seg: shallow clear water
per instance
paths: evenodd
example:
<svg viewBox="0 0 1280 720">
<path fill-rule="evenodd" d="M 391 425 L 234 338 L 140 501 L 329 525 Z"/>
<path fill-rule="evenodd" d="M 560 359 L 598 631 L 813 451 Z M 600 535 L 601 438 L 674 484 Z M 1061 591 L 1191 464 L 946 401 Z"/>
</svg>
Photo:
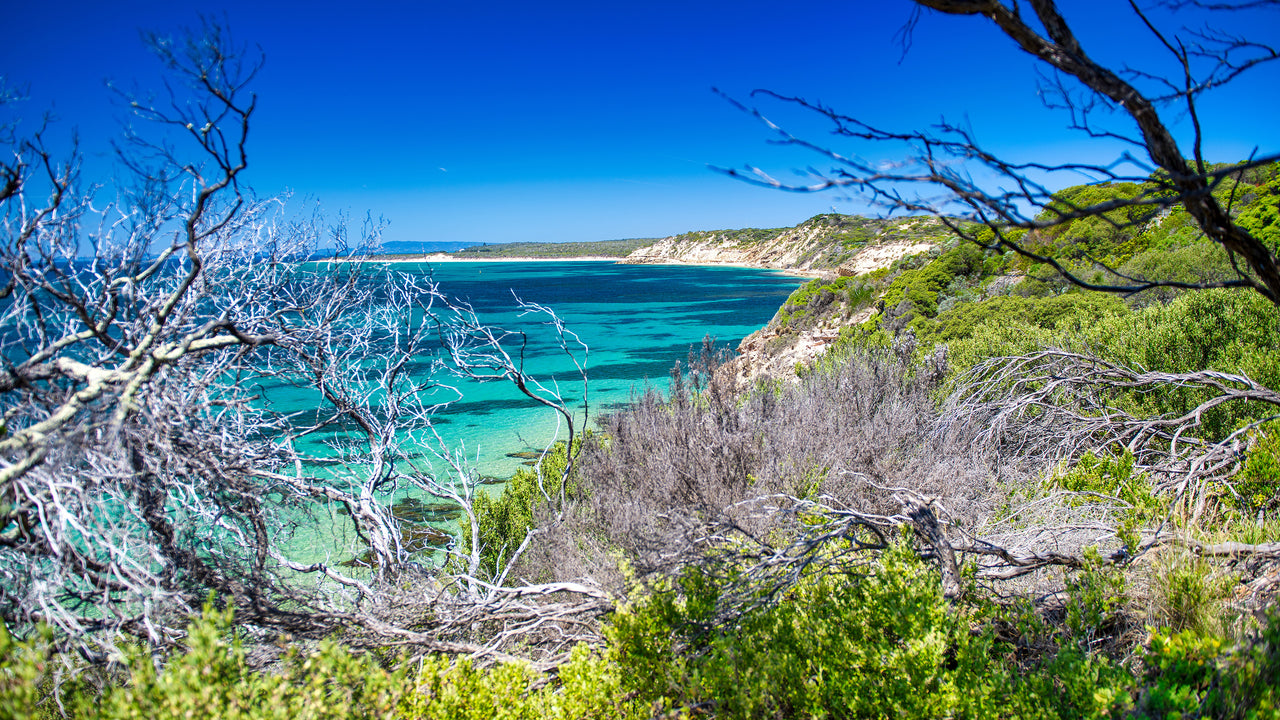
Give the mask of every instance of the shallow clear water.
<svg viewBox="0 0 1280 720">
<path fill-rule="evenodd" d="M 393 267 L 400 272 L 430 274 L 448 296 L 469 302 L 485 323 L 529 332 L 526 369 L 545 384 L 555 383 L 563 396 L 581 408 L 584 397 L 583 384 L 571 362 L 561 353 L 551 332 L 537 324 L 538 317 L 518 317 L 513 296 L 553 309 L 589 349 L 578 355 L 589 377 L 585 395 L 591 417 L 623 404 L 648 384 L 664 390 L 671 367 L 710 334 L 721 346 L 735 347 L 742 338 L 766 324 L 784 300 L 804 279 L 772 271 L 722 267 L 639 265 L 621 265 L 610 262 L 453 262 L 440 264 L 402 263 Z M 458 380 L 458 387 L 465 396 L 437 416 L 437 431 L 452 448 L 464 447 L 482 475 L 510 476 L 521 460 L 506 457 L 509 452 L 541 448 L 555 435 L 555 414 L 523 396 L 506 382 L 478 383 Z"/>
<path fill-rule="evenodd" d="M 765 325 L 788 295 L 806 279 L 773 271 L 723 267 L 639 265 L 620 265 L 609 262 L 454 262 L 435 265 L 399 262 L 392 267 L 399 272 L 429 274 L 449 297 L 470 303 L 483 323 L 528 332 L 525 370 L 572 402 L 581 424 L 584 396 L 590 419 L 623 405 L 649 386 L 665 391 L 671 369 L 710 334 L 719 346 L 736 347 L 742 338 Z M 464 397 L 436 415 L 435 430 L 451 451 L 462 449 L 477 474 L 506 479 L 518 469 L 523 459 L 509 457 L 507 453 L 543 449 L 551 440 L 565 438 L 555 413 L 520 394 L 508 381 L 481 382 L 444 378 L 459 389 Z M 362 553 L 346 519 L 330 512 L 329 520 L 300 531 L 292 548 L 308 560 Z M 580 375 L 558 346 L 555 334 L 537 323 L 542 317 L 519 317 L 514 296 L 552 309 L 588 349 L 575 348 L 589 380 L 585 391 Z M 276 410 L 288 412 L 314 410 L 318 396 L 287 388 L 263 388 Z M 319 436 L 310 436 L 298 449 L 314 457 L 332 456 Z M 431 464 L 430 448 L 420 447 L 412 463 L 419 469 Z M 322 476 L 338 469 L 321 466 L 309 470 Z M 411 488 L 395 491 L 396 499 L 417 494 Z M 430 367 L 432 357 L 413 363 L 420 371 Z"/>
</svg>

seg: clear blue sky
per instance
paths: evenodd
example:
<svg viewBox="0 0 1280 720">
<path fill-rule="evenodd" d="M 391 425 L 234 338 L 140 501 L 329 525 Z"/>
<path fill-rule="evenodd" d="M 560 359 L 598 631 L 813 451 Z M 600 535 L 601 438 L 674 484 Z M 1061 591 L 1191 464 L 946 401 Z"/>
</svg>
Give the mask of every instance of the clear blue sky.
<svg viewBox="0 0 1280 720">
<path fill-rule="evenodd" d="M 6 40 L 0 48 L 0 75 L 29 94 L 26 111 L 54 110 L 63 135 L 78 127 L 91 170 L 98 169 L 121 117 L 103 81 L 154 83 L 158 66 L 138 42 L 140 28 L 169 32 L 198 24 L 197 11 L 225 18 L 238 40 L 260 44 L 267 60 L 256 86 L 260 106 L 251 137 L 249 182 L 261 195 L 283 191 L 318 199 L 326 210 L 385 216 L 388 240 L 569 241 L 661 236 L 693 229 L 789 226 L 821 211 L 860 211 L 858 204 L 830 195 L 795 195 L 747 186 L 706 169 L 758 164 L 784 177 L 820 159 L 767 145 L 765 128 L 712 93 L 713 85 L 740 99 L 758 87 L 818 100 L 886 128 L 911 129 L 940 119 L 969 123 L 982 141 L 1016 159 L 1104 160 L 1117 151 L 1065 130 L 1065 117 L 1040 106 L 1033 63 L 981 19 L 924 15 L 905 58 L 896 35 L 912 12 L 905 0 L 784 2 L 669 0 L 638 2 L 328 2 L 87 2 L 9 3 Z M 1273 63 L 1205 105 L 1206 153 L 1216 160 L 1239 160 L 1255 148 L 1280 151 L 1280 63 Z M 1093 56 L 1168 74 L 1174 69 L 1117 0 L 1062 1 Z M 1280 12 L 1265 11 L 1229 22 L 1261 41 L 1280 43 Z M 840 146 L 873 159 L 880 149 Z"/>
</svg>

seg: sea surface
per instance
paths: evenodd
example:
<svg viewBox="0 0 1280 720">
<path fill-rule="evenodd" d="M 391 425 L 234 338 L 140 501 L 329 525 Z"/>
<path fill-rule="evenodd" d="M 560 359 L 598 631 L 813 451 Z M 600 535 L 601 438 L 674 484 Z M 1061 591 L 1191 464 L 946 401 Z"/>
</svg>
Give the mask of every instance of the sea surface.
<svg viewBox="0 0 1280 720">
<path fill-rule="evenodd" d="M 485 324 L 526 333 L 526 337 L 508 337 L 507 349 L 515 357 L 523 357 L 526 371 L 573 406 L 580 429 L 594 427 L 594 418 L 624 406 L 648 388 L 666 392 L 673 365 L 685 362 L 708 335 L 721 347 L 735 348 L 742 338 L 767 324 L 789 294 L 807 279 L 775 271 L 725 267 L 665 265 L 628 265 L 590 261 L 394 263 L 391 270 L 428 276 L 451 298 L 468 303 Z M 444 375 L 436 379 L 455 386 L 462 397 L 434 415 L 434 437 L 422 433 L 407 448 L 414 467 L 432 466 L 438 475 L 446 470 L 432 451 L 442 449 L 463 453 L 474 474 L 494 479 L 510 477 L 528 458 L 510 457 L 514 453 L 540 450 L 566 434 L 555 413 L 522 395 L 509 381 L 476 382 Z M 571 334 L 569 347 L 586 372 L 586 384 L 543 316 L 519 313 L 516 298 L 552 309 Z M 341 546 L 351 547 L 351 534 L 343 519 L 335 516 L 331 525 L 306 534 L 305 543 L 326 554 Z M 318 397 L 277 387 L 265 392 L 277 411 L 313 412 Z M 298 448 L 311 456 L 324 457 L 337 437 L 309 436 Z M 429 368 L 434 358 L 425 357 L 411 365 L 419 373 Z M 403 487 L 394 493 L 397 501 L 417 493 Z M 495 493 L 501 485 L 488 485 L 487 490 Z M 326 475 L 322 466 L 311 472 Z"/>
<path fill-rule="evenodd" d="M 513 356 L 522 350 L 527 371 L 575 407 L 580 420 L 585 407 L 589 419 L 622 406 L 647 387 L 665 391 L 674 363 L 684 362 L 709 334 L 720 347 L 735 348 L 742 338 L 765 325 L 792 291 L 806 279 L 774 271 L 726 267 L 663 265 L 629 265 L 589 261 L 508 262 L 395 263 L 393 270 L 430 276 L 445 294 L 470 304 L 484 324 L 527 333 L 528 344 L 523 349 L 515 336 L 508 343 Z M 441 377 L 458 388 L 463 397 L 436 415 L 436 428 L 444 442 L 454 449 L 463 448 L 481 474 L 509 476 L 522 461 L 506 454 L 542 448 L 556 437 L 556 414 L 522 395 L 508 381 L 479 383 L 458 378 Z M 587 373 L 586 386 L 572 361 L 561 351 L 556 334 L 544 324 L 545 316 L 518 313 L 516 298 L 551 308 L 582 345 L 570 338 L 569 346 Z"/>
</svg>

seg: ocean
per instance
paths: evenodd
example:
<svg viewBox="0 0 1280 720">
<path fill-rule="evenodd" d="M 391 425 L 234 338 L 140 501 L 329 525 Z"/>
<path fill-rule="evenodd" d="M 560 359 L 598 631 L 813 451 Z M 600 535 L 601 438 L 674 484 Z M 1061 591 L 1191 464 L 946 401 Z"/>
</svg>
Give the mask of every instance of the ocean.
<svg viewBox="0 0 1280 720">
<path fill-rule="evenodd" d="M 545 384 L 558 386 L 562 396 L 581 411 L 585 399 L 590 418 L 621 406 L 649 386 L 665 391 L 672 366 L 710 335 L 719 346 L 733 348 L 747 335 L 765 325 L 789 294 L 806 279 L 774 271 L 724 267 L 661 265 L 629 265 L 590 261 L 494 262 L 396 263 L 393 270 L 431 276 L 448 296 L 469 303 L 483 322 L 509 330 L 527 331 L 526 369 Z M 498 381 L 482 383 L 451 379 L 463 397 L 437 414 L 436 427 L 443 441 L 455 449 L 463 448 L 482 475 L 509 476 L 520 464 L 507 453 L 541 448 L 555 436 L 555 413 L 522 396 L 510 383 Z M 576 369 L 558 348 L 554 334 L 539 324 L 539 317 L 518 316 L 514 298 L 551 308 L 587 348 L 575 348 L 588 378 L 586 390 Z M 290 410 L 287 403 L 308 401 L 284 398 L 281 409 Z M 324 454 L 318 444 L 308 451 Z"/>
<path fill-rule="evenodd" d="M 776 271 L 725 267 L 662 265 L 623 265 L 605 261 L 394 263 L 391 270 L 431 277 L 446 295 L 469 304 L 484 324 L 528 333 L 523 352 L 526 370 L 546 386 L 555 388 L 576 411 L 580 430 L 584 413 L 590 429 L 596 416 L 622 407 L 649 387 L 665 392 L 674 363 L 684 362 L 709 334 L 719 347 L 735 348 L 742 338 L 765 325 L 790 293 L 807 279 Z M 436 379 L 455 386 L 462 397 L 435 414 L 434 437 L 419 434 L 409 445 L 412 465 L 443 471 L 442 463 L 433 458 L 432 445 L 463 454 L 476 474 L 494 480 L 508 478 L 528 459 L 511 455 L 541 449 L 566 435 L 554 412 L 524 396 L 506 381 L 477 382 L 446 376 Z M 571 344 L 588 378 L 585 388 L 577 368 L 561 351 L 556 335 L 535 316 L 520 316 L 515 298 L 551 308 L 587 349 Z M 294 539 L 323 557 L 344 546 L 358 552 L 345 519 L 332 515 L 331 520 Z M 276 411 L 314 413 L 318 396 L 288 388 L 264 387 L 264 396 Z M 333 447 L 351 439 L 316 433 L 296 445 L 303 453 L 337 463 Z M 315 475 L 341 474 L 341 467 L 319 465 L 309 471 Z M 396 490 L 395 499 L 419 494 L 408 487 Z M 412 368 L 424 372 L 434 358 L 425 357 Z M 514 337 L 508 350 L 520 352 Z M 486 490 L 497 493 L 501 484 L 492 484 Z"/>
</svg>

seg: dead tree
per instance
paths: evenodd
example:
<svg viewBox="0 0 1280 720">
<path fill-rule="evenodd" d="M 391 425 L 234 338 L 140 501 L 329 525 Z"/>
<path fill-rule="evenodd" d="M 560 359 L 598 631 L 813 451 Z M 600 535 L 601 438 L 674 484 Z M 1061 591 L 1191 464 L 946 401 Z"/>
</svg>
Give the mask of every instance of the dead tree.
<svg viewBox="0 0 1280 720">
<path fill-rule="evenodd" d="M 925 10 L 948 15 L 978 16 L 988 21 L 1050 72 L 1040 91 L 1049 106 L 1067 111 L 1070 127 L 1100 141 L 1120 145 L 1117 161 L 1105 164 L 1013 162 L 980 145 L 969 128 L 943 122 L 931 130 L 888 131 L 818 103 L 770 91 L 757 91 L 755 95 L 801 108 L 831 122 L 831 135 L 853 142 L 866 141 L 904 149 L 906 156 L 890 163 L 863 159 L 822 142 L 797 136 L 769 120 L 759 108 L 740 107 L 765 122 L 780 143 L 813 151 L 832 164 L 801 184 L 783 182 L 756 168 L 722 171 L 753 184 L 797 192 L 840 191 L 863 195 L 884 212 L 937 215 L 958 236 L 993 249 L 1007 249 L 1052 268 L 1070 283 L 1092 290 L 1131 293 L 1153 288 L 1247 287 L 1280 305 L 1280 270 L 1275 251 L 1236 222 L 1232 215 L 1233 192 L 1222 201 L 1214 192 L 1237 183 L 1242 172 L 1279 159 L 1274 153 L 1224 165 L 1212 165 L 1201 153 L 1206 130 L 1200 122 L 1199 105 L 1205 95 L 1280 57 L 1274 40 L 1259 41 L 1209 29 L 1172 31 L 1161 26 L 1176 22 L 1176 12 L 1189 5 L 1221 13 L 1256 13 L 1255 31 L 1261 34 L 1275 27 L 1276 2 L 1196 3 L 1166 1 L 1144 10 L 1134 1 L 1116 6 L 1116 17 L 1098 18 L 1096 22 L 1134 21 L 1138 32 L 1150 33 L 1166 51 L 1164 71 L 1133 66 L 1107 67 L 1092 59 L 1053 0 L 918 0 L 906 36 Z M 1131 276 L 1096 262 L 1104 272 L 1104 280 L 1093 280 L 1052 254 L 1039 251 L 1026 233 L 1044 232 L 1082 218 L 1097 217 L 1118 227 L 1134 222 L 1124 217 L 1125 210 L 1140 210 L 1143 220 L 1175 205 L 1183 207 L 1207 239 L 1224 249 L 1235 275 L 1223 281 L 1188 283 L 1169 278 Z M 1094 183 L 1135 183 L 1139 188 L 1133 195 L 1080 204 L 1055 196 L 1052 184 L 1079 184 L 1081 176 Z M 1171 128 L 1173 118 L 1186 114 L 1194 128 L 1190 137 L 1180 142 Z M 1120 128 L 1101 119 L 1109 115 L 1125 119 Z M 1154 67 L 1160 58 L 1145 59 Z"/>
<path fill-rule="evenodd" d="M 555 508 L 558 516 L 562 516 L 566 500 L 567 485 L 577 454 L 575 441 L 589 414 L 588 380 L 585 365 L 589 347 L 574 333 L 568 329 L 552 309 L 513 296 L 520 318 L 546 326 L 553 335 L 561 354 L 573 364 L 584 391 L 581 409 L 571 409 L 563 400 L 558 384 L 551 380 L 549 385 L 527 372 L 525 366 L 529 340 L 526 330 L 503 329 L 481 321 L 469 304 L 441 296 L 442 312 L 432 316 L 442 345 L 448 353 L 450 369 L 466 379 L 482 382 L 501 381 L 511 383 L 525 396 L 553 412 L 556 418 L 556 429 L 551 445 L 559 441 L 563 431 L 568 454 L 567 463 L 552 487 L 547 486 L 540 461 L 535 467 L 539 489 L 545 500 Z"/>
<path fill-rule="evenodd" d="M 77 150 L 59 160 L 42 129 L 23 137 L 15 124 L 0 124 L 8 154 L 0 164 L 0 545 L 0 620 L 20 633 L 44 622 L 68 646 L 97 661 L 121 632 L 164 648 L 180 639 L 187 620 L 211 593 L 236 607 L 240 621 L 263 632 L 317 636 L 352 627 L 374 642 L 406 643 L 437 651 L 464 648 L 483 660 L 514 640 L 555 626 L 559 617 L 598 614 L 608 601 L 599 591 L 582 585 L 515 587 L 464 570 L 458 577 L 415 563 L 390 502 L 396 490 L 413 489 L 454 499 L 470 514 L 474 480 L 459 462 L 440 473 L 408 461 L 421 443 L 431 443 L 433 414 L 457 396 L 439 354 L 441 337 L 457 372 L 476 374 L 499 367 L 476 358 L 499 357 L 510 363 L 503 377 L 573 421 L 556 392 L 541 392 L 495 334 L 449 301 L 432 280 L 363 264 L 358 251 L 377 245 L 378 224 L 367 223 L 354 243 L 344 223 L 328 228 L 318 216 L 292 216 L 282 198 L 256 198 L 242 177 L 250 161 L 246 142 L 257 102 L 249 87 L 262 59 L 210 22 L 200 32 L 176 40 L 152 35 L 148 41 L 172 77 L 160 100 L 122 92 L 127 109 L 151 132 L 131 132 L 117 148 L 126 173 L 99 189 L 81 178 Z M 324 554 L 298 547 L 298 534 L 339 517 L 326 509 L 339 507 L 370 562 L 345 569 L 339 549 Z M 274 384 L 308 390 L 317 401 L 314 413 L 284 414 L 263 400 L 261 388 Z M 298 444 L 313 435 L 328 438 L 344 462 L 332 473 L 318 473 Z M 336 241 L 339 258 L 306 262 L 325 238 Z M 475 630 L 493 617 L 510 620 L 500 632 L 483 638 Z M 435 617 L 435 631 L 421 630 L 425 617 Z"/>
</svg>

